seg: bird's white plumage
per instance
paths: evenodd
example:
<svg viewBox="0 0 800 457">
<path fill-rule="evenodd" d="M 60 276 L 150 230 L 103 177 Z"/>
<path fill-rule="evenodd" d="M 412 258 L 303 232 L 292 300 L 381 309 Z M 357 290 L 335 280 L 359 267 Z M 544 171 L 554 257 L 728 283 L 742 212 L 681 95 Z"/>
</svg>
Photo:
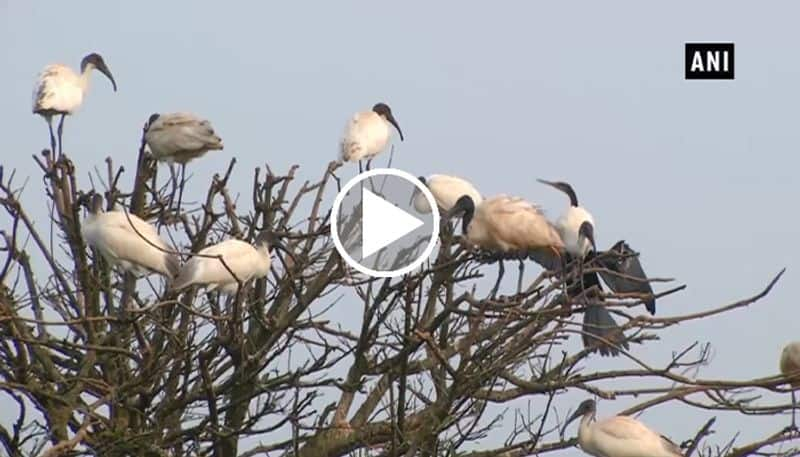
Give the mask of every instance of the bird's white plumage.
<svg viewBox="0 0 800 457">
<path fill-rule="evenodd" d="M 184 164 L 203 155 L 210 150 L 223 150 L 222 140 L 215 132 L 209 121 L 190 113 L 170 113 L 161 115 L 146 129 L 145 140 L 155 159 L 171 163 L 175 162 Z"/>
<path fill-rule="evenodd" d="M 579 231 L 582 224 L 587 221 L 591 223 L 594 228 L 595 225 L 594 218 L 587 210 L 579 206 L 570 206 L 557 220 L 555 225 L 565 245 L 565 249 L 569 254 L 582 259 L 592 248 L 591 242 L 586 237 L 579 235 Z"/>
<path fill-rule="evenodd" d="M 546 218 L 539 208 L 522 198 L 500 195 L 483 200 L 480 204 L 475 206 L 474 216 L 467 226 L 466 238 L 469 243 L 484 249 L 501 253 L 526 251 L 547 248 L 552 248 L 559 251 L 563 249 L 563 242 L 554 227 Z"/>
<path fill-rule="evenodd" d="M 136 274 L 143 274 L 151 271 L 156 272 L 171 278 L 178 274 L 179 262 L 178 257 L 169 253 L 173 250 L 159 235 L 155 227 L 133 214 L 127 214 L 122 211 L 111 211 L 103 213 L 91 214 L 84 220 L 80 232 L 87 243 L 98 251 L 111 263 Z"/>
<path fill-rule="evenodd" d="M 476 206 L 481 204 L 483 199 L 479 191 L 467 180 L 454 176 L 434 174 L 426 178 L 425 183 L 434 197 L 439 207 L 444 212 L 450 211 L 461 197 L 465 195 L 470 196 Z M 422 193 L 415 189 L 413 199 L 414 208 L 420 213 L 426 214 L 432 212 L 427 200 Z"/>
<path fill-rule="evenodd" d="M 598 457 L 677 457 L 682 456 L 680 449 L 674 444 L 635 419 L 625 416 L 616 416 L 593 422 L 591 415 L 587 415 L 582 418 L 579 429 L 578 440 L 582 450 L 591 455 Z"/>
<path fill-rule="evenodd" d="M 800 388 L 800 341 L 796 341 L 788 344 L 783 348 L 780 359 L 780 370 L 783 375 L 791 378 L 791 384 L 793 388 Z"/>
<path fill-rule="evenodd" d="M 388 144 L 391 134 L 389 122 L 382 116 L 373 111 L 364 111 L 354 115 L 347 125 L 341 142 L 340 158 L 345 161 L 352 162 L 372 158 L 383 151 Z"/>
<path fill-rule="evenodd" d="M 193 285 L 205 285 L 209 291 L 217 289 L 229 294 L 235 294 L 239 285 L 238 280 L 244 282 L 254 278 L 264 277 L 269 273 L 271 262 L 269 251 L 269 247 L 264 244 L 257 247 L 241 240 L 231 239 L 205 248 L 187 262 L 182 269 L 174 285 L 174 289 L 181 289 Z M 220 261 L 219 256 L 225 261 Z M 235 276 L 231 275 L 231 271 Z"/>
<path fill-rule="evenodd" d="M 70 114 L 79 108 L 83 100 L 84 94 L 88 88 L 90 70 L 79 74 L 66 65 L 58 64 L 50 64 L 38 76 L 33 91 L 33 98 L 32 109 L 33 113 L 42 114 L 47 116 L 55 114 Z"/>
</svg>

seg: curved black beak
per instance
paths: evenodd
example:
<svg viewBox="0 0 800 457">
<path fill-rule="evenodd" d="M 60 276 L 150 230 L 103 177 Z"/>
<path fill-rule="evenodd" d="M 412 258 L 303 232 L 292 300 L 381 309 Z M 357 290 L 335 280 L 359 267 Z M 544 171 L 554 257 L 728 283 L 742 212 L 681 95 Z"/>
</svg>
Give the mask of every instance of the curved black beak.
<svg viewBox="0 0 800 457">
<path fill-rule="evenodd" d="M 579 409 L 578 409 L 569 417 L 562 427 L 560 431 L 560 435 L 562 438 L 564 437 L 566 428 L 574 421 L 579 418 L 583 416 L 583 412 Z"/>
<path fill-rule="evenodd" d="M 595 240 L 594 236 L 594 232 L 593 225 L 588 221 L 586 221 L 581 224 L 578 234 L 579 236 L 583 236 L 590 241 L 593 251 L 597 252 Z"/>
<path fill-rule="evenodd" d="M 97 66 L 96 64 L 96 69 L 102 73 L 111 81 L 113 88 L 113 89 L 116 93 L 117 89 L 117 86 L 113 76 L 106 64 L 104 62 L 100 62 Z"/>
<path fill-rule="evenodd" d="M 461 216 L 469 212 L 470 208 L 474 209 L 474 204 L 471 199 L 467 196 L 463 196 L 458 199 L 455 205 L 451 209 L 444 213 L 444 218 L 450 219 Z"/>
<path fill-rule="evenodd" d="M 297 263 L 297 259 L 295 257 L 293 253 L 288 247 L 281 239 L 278 234 L 270 230 L 263 233 L 263 237 L 267 242 L 271 250 L 276 251 L 280 251 L 290 258 L 293 263 Z"/>
<path fill-rule="evenodd" d="M 450 210 L 445 213 L 444 218 L 449 220 L 456 216 L 460 215 L 462 219 L 462 233 L 467 234 L 467 229 L 474 215 L 475 209 L 475 204 L 472 198 L 468 195 L 464 195 L 458 199 L 455 205 Z"/>
<path fill-rule="evenodd" d="M 390 111 L 386 116 L 387 121 L 391 123 L 397 130 L 399 134 L 401 141 L 404 141 L 404 137 L 401 129 L 398 123 Z"/>
</svg>

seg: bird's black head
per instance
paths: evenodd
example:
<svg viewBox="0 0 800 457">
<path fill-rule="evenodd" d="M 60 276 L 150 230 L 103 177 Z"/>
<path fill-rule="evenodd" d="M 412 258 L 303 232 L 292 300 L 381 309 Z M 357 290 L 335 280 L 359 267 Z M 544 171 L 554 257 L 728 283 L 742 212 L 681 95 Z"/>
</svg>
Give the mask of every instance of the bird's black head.
<svg viewBox="0 0 800 457">
<path fill-rule="evenodd" d="M 158 113 L 152 113 L 148 119 L 147 124 L 147 129 L 149 129 L 149 127 L 153 125 L 153 124 L 160 116 L 160 114 Z"/>
<path fill-rule="evenodd" d="M 81 64 L 81 72 L 83 72 L 90 66 L 96 69 L 105 75 L 111 81 L 114 91 L 117 91 L 117 86 L 115 81 L 108 67 L 104 61 L 101 55 L 97 53 L 90 53 L 82 59 Z"/>
<path fill-rule="evenodd" d="M 103 210 L 103 196 L 98 193 L 91 193 L 90 208 L 91 213 L 96 214 L 100 214 Z"/>
<path fill-rule="evenodd" d="M 571 185 L 567 182 L 559 181 L 554 182 L 541 179 L 538 179 L 537 181 L 544 184 L 551 186 L 565 193 L 569 197 L 571 206 L 575 207 L 579 206 L 577 197 L 575 192 Z"/>
<path fill-rule="evenodd" d="M 376 104 L 375 104 L 372 109 L 374 112 L 387 118 L 392 115 L 391 108 L 386 104 L 381 102 Z"/>
<path fill-rule="evenodd" d="M 593 399 L 587 399 L 582 402 L 577 409 L 573 415 L 579 416 L 583 416 L 587 414 L 592 414 L 593 416 L 596 412 L 596 401 Z"/>
<path fill-rule="evenodd" d="M 470 222 L 474 215 L 475 207 L 474 201 L 469 195 L 464 195 L 458 199 L 454 206 L 448 211 L 447 216 L 448 219 L 461 214 L 462 220 L 462 233 L 466 234 Z"/>
<path fill-rule="evenodd" d="M 258 233 L 254 241 L 255 246 L 256 245 L 274 247 L 279 244 L 279 240 L 276 234 L 271 230 L 267 230 L 265 229 Z"/>
<path fill-rule="evenodd" d="M 386 104 L 381 102 L 374 105 L 372 111 L 383 117 L 395 127 L 400 135 L 401 141 L 403 141 L 404 137 L 401 129 L 398 123 L 394 117 L 392 113 L 391 108 Z"/>
<path fill-rule="evenodd" d="M 587 399 L 582 402 L 578 407 L 574 413 L 565 421 L 564 425 L 561 430 L 562 438 L 567 426 L 572 422 L 577 419 L 589 415 L 594 416 L 596 413 L 596 404 L 595 400 L 591 399 Z"/>
</svg>

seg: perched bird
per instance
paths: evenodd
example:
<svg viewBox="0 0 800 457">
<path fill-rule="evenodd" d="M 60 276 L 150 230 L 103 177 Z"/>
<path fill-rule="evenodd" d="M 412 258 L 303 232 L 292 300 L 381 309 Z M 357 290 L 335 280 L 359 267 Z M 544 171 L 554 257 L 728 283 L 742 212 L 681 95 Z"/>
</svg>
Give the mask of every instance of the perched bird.
<svg viewBox="0 0 800 457">
<path fill-rule="evenodd" d="M 565 193 L 570 198 L 570 205 L 557 220 L 555 225 L 561 237 L 564 242 L 566 251 L 572 256 L 581 260 L 587 255 L 590 250 L 596 250 L 594 234 L 594 230 L 595 224 L 593 216 L 584 208 L 579 206 L 577 197 L 571 185 L 565 182 L 555 182 L 538 179 L 539 182 L 553 187 Z"/>
<path fill-rule="evenodd" d="M 584 271 L 582 275 L 567 282 L 567 294 L 573 302 L 587 301 L 582 330 L 582 339 L 585 348 L 593 348 L 603 356 L 618 356 L 620 352 L 619 347 L 629 350 L 629 345 L 625 336 L 621 329 L 610 313 L 604 306 L 587 300 L 602 301 L 601 293 L 603 290 L 598 273 Z"/>
<path fill-rule="evenodd" d="M 571 303 L 585 304 L 587 309 L 584 315 L 583 330 L 583 341 L 586 348 L 595 347 L 604 356 L 616 356 L 620 353 L 618 347 L 629 348 L 628 343 L 621 330 L 607 309 L 595 302 L 604 300 L 600 294 L 603 290 L 600 277 L 613 293 L 624 294 L 633 293 L 652 297 L 643 299 L 650 314 L 655 314 L 655 301 L 652 289 L 638 259 L 638 255 L 623 239 L 608 250 L 596 252 L 590 251 L 584 259 L 584 269 L 574 278 L 570 277 L 567 282 L 567 293 Z M 531 256 L 541 264 L 554 263 L 546 253 L 538 252 Z M 571 256 L 567 253 L 565 256 L 569 262 Z M 557 299 L 564 301 L 564 296 Z M 602 269 L 598 274 L 596 268 Z"/>
<path fill-rule="evenodd" d="M 492 294 L 496 293 L 504 271 L 502 259 L 514 257 L 520 261 L 520 278 L 522 270 L 522 258 L 526 257 L 533 251 L 545 251 L 557 258 L 561 258 L 565 246 L 557 231 L 544 215 L 539 208 L 521 198 L 501 195 L 485 199 L 478 206 L 470 195 L 464 195 L 458 199 L 456 203 L 448 213 L 448 217 L 462 216 L 462 231 L 466 240 L 470 245 L 492 253 L 499 262 L 500 273 Z"/>
<path fill-rule="evenodd" d="M 539 208 L 521 198 L 501 195 L 486 199 L 477 205 L 471 196 L 465 195 L 459 198 L 449 213 L 451 216 L 461 214 L 463 222 L 462 230 L 468 242 L 474 246 L 496 253 L 516 253 L 542 249 L 548 249 L 560 253 L 564 248 L 564 244 L 553 225 L 547 220 Z"/>
<path fill-rule="evenodd" d="M 264 230 L 256 238 L 253 244 L 235 239 L 230 239 L 202 249 L 189 260 L 182 268 L 179 275 L 172 288 L 178 290 L 194 285 L 206 286 L 208 292 L 218 289 L 227 294 L 235 294 L 240 284 L 252 279 L 264 277 L 269 273 L 271 264 L 270 251 L 272 246 L 279 247 L 275 238 L 271 232 Z"/>
<path fill-rule="evenodd" d="M 52 153 L 56 154 L 56 141 L 52 127 L 52 117 L 61 115 L 58 127 L 58 155 L 62 153 L 62 135 L 65 116 L 73 113 L 81 106 L 85 94 L 88 89 L 91 72 L 96 69 L 108 77 L 112 84 L 114 91 L 118 90 L 115 81 L 108 67 L 101 56 L 96 53 L 91 53 L 83 58 L 80 65 L 80 74 L 75 73 L 70 67 L 60 64 L 52 64 L 45 67 L 38 77 L 33 92 L 33 101 L 32 110 L 34 114 L 41 115 L 48 123 Z"/>
<path fill-rule="evenodd" d="M 796 419 L 796 413 L 797 405 L 795 393 L 795 389 L 800 389 L 800 341 L 796 341 L 788 344 L 783 348 L 780 359 L 780 372 L 787 378 L 792 389 L 792 421 L 791 428 L 797 430 Z"/>
<path fill-rule="evenodd" d="M 483 199 L 479 191 L 467 180 L 454 176 L 435 174 L 426 178 L 421 176 L 417 178 L 427 186 L 443 213 L 451 210 L 462 196 L 466 195 L 470 196 L 475 205 L 480 205 Z M 420 191 L 416 187 L 411 197 L 413 205 L 417 212 L 427 214 L 431 212 L 428 201 Z"/>
<path fill-rule="evenodd" d="M 644 304 L 651 315 L 655 315 L 656 305 L 653 289 L 647 277 L 639 260 L 639 253 L 633 250 L 624 240 L 619 240 L 612 248 L 597 257 L 597 262 L 608 271 L 601 271 L 600 275 L 611 290 L 617 293 L 634 293 L 649 297 L 644 299 Z"/>
<path fill-rule="evenodd" d="M 347 162 L 359 161 L 359 171 L 362 171 L 361 160 L 368 160 L 367 166 L 368 170 L 372 158 L 383 151 L 386 147 L 390 138 L 390 131 L 389 124 L 393 125 L 399 133 L 401 141 L 405 140 L 403 134 L 389 106 L 384 103 L 378 103 L 369 111 L 356 113 L 347 125 L 341 143 L 341 159 Z"/>
<path fill-rule="evenodd" d="M 190 113 L 177 113 L 161 114 L 155 113 L 150 116 L 144 133 L 145 141 L 153 156 L 159 161 L 168 162 L 174 182 L 177 187 L 177 179 L 173 164 L 177 163 L 181 165 L 181 181 L 178 207 L 181 202 L 186 163 L 192 160 L 201 157 L 211 150 L 223 150 L 222 140 L 215 132 L 209 121 L 200 118 Z"/>
<path fill-rule="evenodd" d="M 81 233 L 87 244 L 95 249 L 111 264 L 118 265 L 123 269 L 139 276 L 153 271 L 173 279 L 177 275 L 180 268 L 180 258 L 172 252 L 172 248 L 160 237 L 155 227 L 135 215 L 121 211 L 102 212 L 103 197 L 96 193 L 91 200 L 91 212 L 81 225 Z"/>
<path fill-rule="evenodd" d="M 562 437 L 567 426 L 577 418 L 581 418 L 578 435 L 578 443 L 584 452 L 597 457 L 684 457 L 681 449 L 674 443 L 665 437 L 654 431 L 635 419 L 627 416 L 616 416 L 596 421 L 596 401 L 589 399 L 582 402 L 576 411 L 566 422 L 561 431 Z"/>
<path fill-rule="evenodd" d="M 560 181 L 555 182 L 539 179 L 539 182 L 555 188 L 565 193 L 570 200 L 570 204 L 557 220 L 555 226 L 565 245 L 566 255 L 565 263 L 571 263 L 573 259 L 578 259 L 578 276 L 567 284 L 567 293 L 571 299 L 584 299 L 592 297 L 600 298 L 600 294 L 596 293 L 585 295 L 593 286 L 598 293 L 603 291 L 597 272 L 583 272 L 583 261 L 596 253 L 595 232 L 595 221 L 590 212 L 579 204 L 577 196 L 573 188 L 569 183 Z M 604 307 L 595 303 L 587 303 L 583 324 L 583 341 L 585 348 L 595 347 L 602 356 L 619 356 L 619 345 L 627 350 L 629 346 L 622 332 L 608 310 Z"/>
</svg>

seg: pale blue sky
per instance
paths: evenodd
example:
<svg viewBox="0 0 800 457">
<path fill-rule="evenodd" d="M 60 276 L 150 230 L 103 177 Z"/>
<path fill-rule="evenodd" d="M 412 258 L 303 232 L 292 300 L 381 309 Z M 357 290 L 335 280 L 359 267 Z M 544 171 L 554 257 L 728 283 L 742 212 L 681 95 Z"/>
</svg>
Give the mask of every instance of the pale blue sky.
<svg viewBox="0 0 800 457">
<path fill-rule="evenodd" d="M 235 154 L 244 193 L 252 178 L 252 168 L 265 162 L 279 170 L 299 162 L 305 177 L 317 176 L 337 152 L 337 142 L 348 115 L 382 100 L 390 104 L 406 135 L 393 164 L 414 174 L 449 173 L 471 178 L 485 194 L 508 193 L 525 196 L 557 215 L 567 202 L 562 194 L 535 182 L 535 177 L 571 181 L 584 205 L 596 215 L 598 244 L 608 246 L 622 237 L 641 252 L 646 271 L 655 276 L 672 276 L 689 285 L 685 292 L 659 303 L 659 316 L 697 311 L 755 293 L 784 265 L 789 270 L 777 289 L 761 304 L 708 321 L 689 323 L 662 333 L 662 340 L 634 350 L 639 357 L 661 361 L 693 340 L 713 342 L 715 357 L 702 376 L 744 379 L 776 373 L 780 346 L 798 335 L 797 235 L 800 224 L 795 197 L 799 195 L 797 150 L 800 67 L 797 4 L 738 2 L 578 2 L 353 2 L 263 2 L 247 4 L 215 2 L 49 2 L 0 0 L 0 43 L 6 62 L 0 75 L 1 164 L 34 176 L 24 200 L 37 204 L 40 182 L 30 156 L 49 144 L 44 121 L 30 114 L 30 94 L 36 73 L 47 63 L 60 62 L 76 67 L 87 52 L 101 52 L 118 81 L 119 93 L 98 73 L 82 111 L 66 121 L 65 149 L 85 174 L 109 155 L 132 171 L 142 124 L 151 112 L 189 110 L 211 119 L 225 142 L 225 152 L 191 165 L 197 190 Z M 684 81 L 683 54 L 685 41 L 735 41 L 736 81 Z M 709 417 L 677 406 L 649 412 L 643 419 L 664 433 L 685 440 Z M 716 440 L 722 441 L 738 428 L 751 438 L 788 423 L 789 417 L 736 419 L 725 417 Z M 600 402 L 600 416 L 625 408 L 628 402 Z M 629 362 L 595 358 L 588 367 L 629 366 Z"/>
</svg>

